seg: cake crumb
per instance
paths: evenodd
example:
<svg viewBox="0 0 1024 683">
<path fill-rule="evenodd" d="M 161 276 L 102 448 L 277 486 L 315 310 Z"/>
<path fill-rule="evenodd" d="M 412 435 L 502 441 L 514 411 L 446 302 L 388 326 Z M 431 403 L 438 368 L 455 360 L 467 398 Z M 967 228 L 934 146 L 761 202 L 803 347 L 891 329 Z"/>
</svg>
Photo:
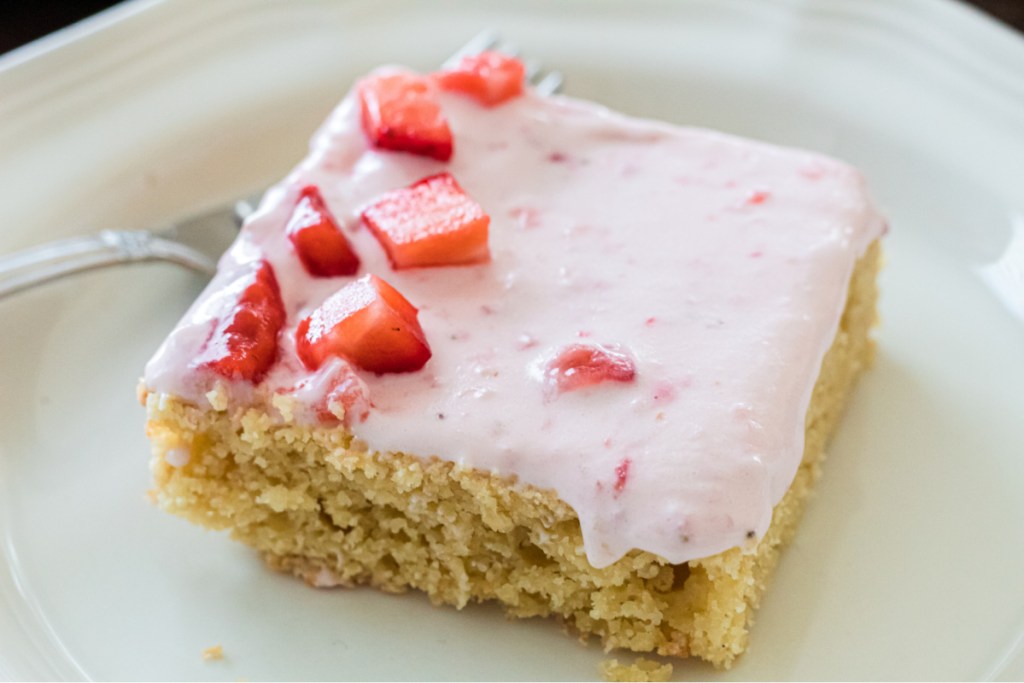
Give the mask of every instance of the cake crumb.
<svg viewBox="0 0 1024 683">
<path fill-rule="evenodd" d="M 228 393 L 226 388 L 223 383 L 217 382 L 213 389 L 205 394 L 205 396 L 214 410 L 222 412 L 226 410 L 228 406 Z"/>
<path fill-rule="evenodd" d="M 327 407 L 329 412 L 341 422 L 345 424 L 346 418 L 346 409 L 344 403 L 341 401 L 336 399 L 329 401 Z"/>
<path fill-rule="evenodd" d="M 629 681 L 646 682 L 662 682 L 670 680 L 673 672 L 673 665 L 669 663 L 662 664 L 657 661 L 638 657 L 632 664 L 621 664 L 616 658 L 602 661 L 600 667 L 604 680 L 610 682 L 625 682 Z"/>
<path fill-rule="evenodd" d="M 295 419 L 295 415 L 297 402 L 294 397 L 278 393 L 274 393 L 271 398 L 271 403 L 281 416 L 282 420 L 286 423 L 292 423 Z"/>
<path fill-rule="evenodd" d="M 219 661 L 224 658 L 224 654 L 222 645 L 219 644 L 206 648 L 202 651 L 201 656 L 203 661 Z"/>
</svg>

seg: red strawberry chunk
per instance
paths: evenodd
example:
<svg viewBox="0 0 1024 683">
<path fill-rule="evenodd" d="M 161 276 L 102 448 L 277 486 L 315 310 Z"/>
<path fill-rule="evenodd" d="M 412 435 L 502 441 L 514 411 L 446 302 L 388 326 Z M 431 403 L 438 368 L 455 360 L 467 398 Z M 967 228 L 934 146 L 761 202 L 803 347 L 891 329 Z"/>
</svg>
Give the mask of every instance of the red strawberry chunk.
<svg viewBox="0 0 1024 683">
<path fill-rule="evenodd" d="M 435 76 L 441 87 L 446 90 L 461 92 L 474 98 L 486 106 L 494 106 L 522 94 L 526 68 L 520 60 L 497 52 L 488 51 L 478 54 L 464 57 L 454 68 L 440 72 Z"/>
<path fill-rule="evenodd" d="M 308 407 L 314 417 L 322 423 L 335 425 L 340 424 L 347 426 L 366 421 L 372 406 L 368 387 L 355 371 L 351 364 L 339 358 L 328 359 L 317 371 L 306 376 L 293 386 L 277 388 L 277 394 L 290 395 L 297 399 L 303 411 Z M 294 419 L 293 412 L 287 419 Z M 303 416 L 310 414 L 303 412 Z"/>
<path fill-rule="evenodd" d="M 296 334 L 297 353 L 308 369 L 317 369 L 332 355 L 343 358 L 362 369 L 378 373 L 419 371 L 432 355 L 417 317 L 417 309 L 389 284 L 374 275 L 366 275 L 339 290 L 299 324 Z"/>
<path fill-rule="evenodd" d="M 450 174 L 442 173 L 421 180 L 409 187 L 387 193 L 363 211 L 362 216 L 364 222 L 382 245 L 394 269 L 417 267 L 459 265 L 485 262 L 490 259 L 488 244 L 489 217 L 477 203 L 469 198 Z"/>
<path fill-rule="evenodd" d="M 325 423 L 339 423 L 339 413 L 342 417 L 341 422 L 347 426 L 360 422 L 364 422 L 369 416 L 370 403 L 368 398 L 366 384 L 351 370 L 341 373 L 317 407 L 318 418 Z"/>
<path fill-rule="evenodd" d="M 290 391 L 300 398 L 307 398 L 311 395 L 317 397 L 312 403 L 312 409 L 318 421 L 328 424 L 342 424 L 348 426 L 365 421 L 368 417 L 371 406 L 368 387 L 356 373 L 350 364 L 340 359 L 327 360 L 316 373 L 303 380 L 294 388 L 282 390 L 286 393 Z"/>
<path fill-rule="evenodd" d="M 633 359 L 626 354 L 604 346 L 588 344 L 571 344 L 561 349 L 559 353 L 544 366 L 544 377 L 549 387 L 558 393 L 571 391 L 609 381 L 622 382 L 630 382 L 635 379 L 636 369 Z"/>
<path fill-rule="evenodd" d="M 302 189 L 287 225 L 286 232 L 299 258 L 308 273 L 315 277 L 330 277 L 355 274 L 359 267 L 360 261 L 327 207 L 317 187 L 310 185 Z"/>
<path fill-rule="evenodd" d="M 361 105 L 363 129 L 371 142 L 377 148 L 408 152 L 445 161 L 451 159 L 453 144 L 452 135 L 438 99 L 435 85 L 426 77 L 408 73 L 390 73 L 371 76 L 361 82 L 357 88 Z"/>
<path fill-rule="evenodd" d="M 266 260 L 253 263 L 251 269 L 225 288 L 223 296 L 238 296 L 219 319 L 195 362 L 196 367 L 208 368 L 229 379 L 240 379 L 259 384 L 277 357 L 277 338 L 286 318 L 278 284 L 272 267 Z"/>
<path fill-rule="evenodd" d="M 615 467 L 616 481 L 614 487 L 616 495 L 622 492 L 628 483 L 630 468 L 632 462 L 630 458 L 625 458 Z"/>
</svg>

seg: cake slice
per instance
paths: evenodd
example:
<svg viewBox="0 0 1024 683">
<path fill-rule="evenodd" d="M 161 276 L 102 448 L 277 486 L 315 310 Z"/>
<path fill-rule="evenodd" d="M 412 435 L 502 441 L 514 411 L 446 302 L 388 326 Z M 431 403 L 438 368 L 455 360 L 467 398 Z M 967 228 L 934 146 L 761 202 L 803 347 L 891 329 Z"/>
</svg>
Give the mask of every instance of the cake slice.
<svg viewBox="0 0 1024 683">
<path fill-rule="evenodd" d="M 580 636 L 596 636 L 606 647 L 703 659 L 726 668 L 744 650 L 752 617 L 784 542 L 792 535 L 854 381 L 871 360 L 881 220 L 857 171 L 834 159 L 706 131 L 629 118 L 590 103 L 523 90 L 518 62 L 494 54 L 432 76 L 385 68 L 360 81 L 315 135 L 307 158 L 266 196 L 220 263 L 220 271 L 149 362 L 140 390 L 148 415 L 156 500 L 162 508 L 249 544 L 273 566 L 319 587 L 369 584 L 390 592 L 420 589 L 438 604 L 496 600 L 514 617 L 555 616 Z"/>
</svg>

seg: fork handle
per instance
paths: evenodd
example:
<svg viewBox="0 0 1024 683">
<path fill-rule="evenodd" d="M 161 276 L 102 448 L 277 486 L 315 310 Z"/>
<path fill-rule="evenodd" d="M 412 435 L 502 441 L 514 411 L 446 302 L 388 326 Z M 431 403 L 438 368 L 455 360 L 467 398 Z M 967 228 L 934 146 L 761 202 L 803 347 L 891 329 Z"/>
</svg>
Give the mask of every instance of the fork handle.
<svg viewBox="0 0 1024 683">
<path fill-rule="evenodd" d="M 86 271 L 124 263 L 155 261 L 165 261 L 175 263 L 204 274 L 213 275 L 217 266 L 211 259 L 197 251 L 176 242 L 159 237 L 148 231 L 122 231 L 106 230 L 94 235 L 70 238 L 51 242 L 0 257 L 0 299 L 15 293 L 43 283 Z"/>
</svg>

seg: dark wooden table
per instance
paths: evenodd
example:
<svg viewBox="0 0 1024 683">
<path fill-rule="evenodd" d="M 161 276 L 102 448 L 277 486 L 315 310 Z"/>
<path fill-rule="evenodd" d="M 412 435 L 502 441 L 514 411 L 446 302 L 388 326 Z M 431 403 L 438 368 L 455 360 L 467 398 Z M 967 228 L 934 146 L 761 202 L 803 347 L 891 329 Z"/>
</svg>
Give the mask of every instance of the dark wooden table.
<svg viewBox="0 0 1024 683">
<path fill-rule="evenodd" d="M 1021 31 L 1024 31 L 1024 0 L 967 0 L 972 4 L 986 11 Z"/>
<path fill-rule="evenodd" d="M 109 0 L 37 0 L 33 2 L 18 0 L 0 0 L 0 54 L 99 11 L 116 3 Z M 1023 32 L 1024 28 L 1024 0 L 965 0 Z"/>
</svg>

